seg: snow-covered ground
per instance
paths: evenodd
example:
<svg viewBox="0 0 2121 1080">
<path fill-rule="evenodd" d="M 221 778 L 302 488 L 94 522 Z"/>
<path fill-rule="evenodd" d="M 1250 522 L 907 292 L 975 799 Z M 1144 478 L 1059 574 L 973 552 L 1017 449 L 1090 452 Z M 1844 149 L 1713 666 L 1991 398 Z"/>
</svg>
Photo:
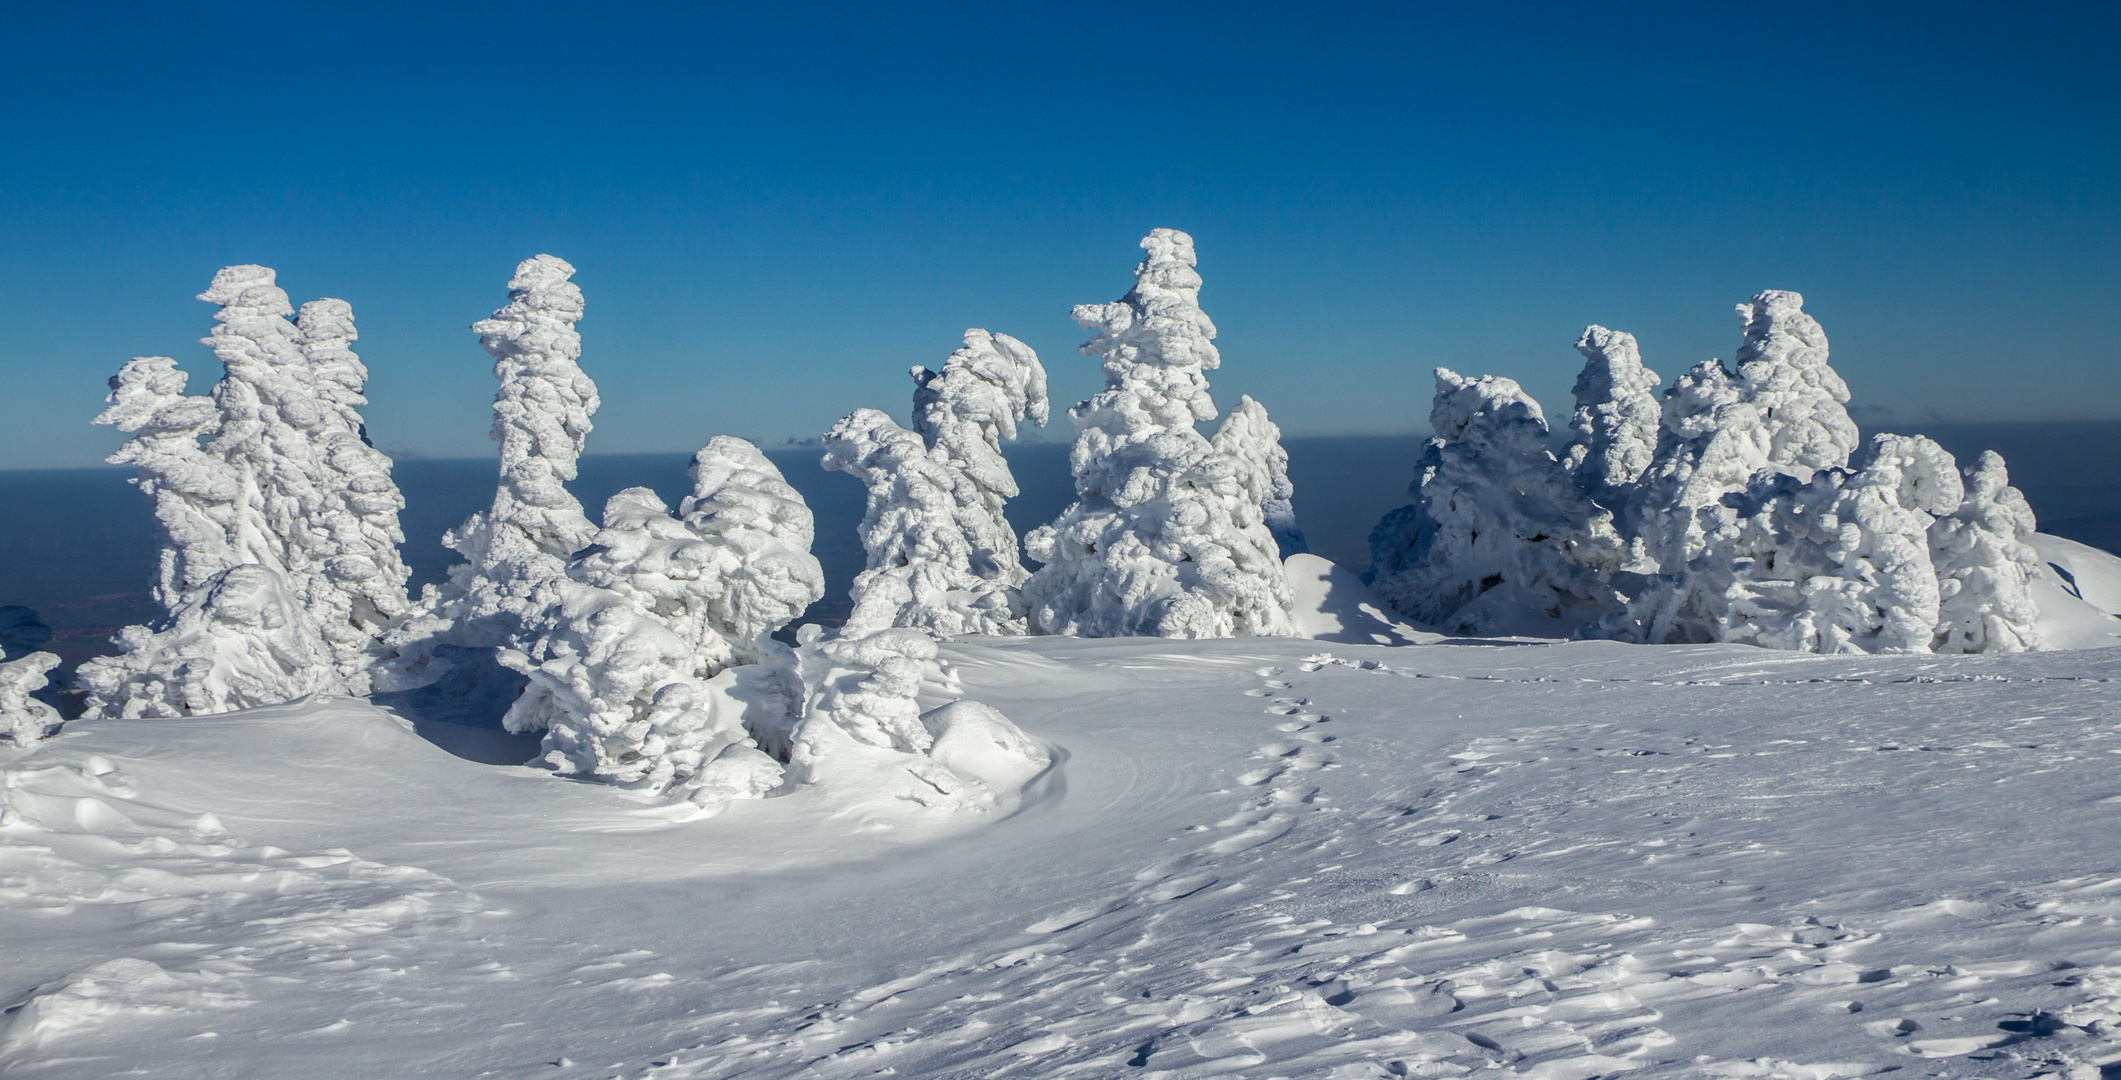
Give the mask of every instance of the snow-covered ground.
<svg viewBox="0 0 2121 1080">
<path fill-rule="evenodd" d="M 1997 657 L 1807 656 L 1754 649 L 1442 639 L 1390 621 L 1327 563 L 1293 575 L 1314 640 L 975 639 L 944 647 L 966 690 L 1057 750 L 1009 813 L 957 816 L 818 787 L 690 822 L 610 788 L 491 762 L 530 756 L 502 734 L 408 722 L 348 698 L 191 719 L 80 722 L 33 750 L 0 749 L 0 1076 L 675 1077 L 1452 1076 L 1501 1070 L 1546 1080 L 1621 1073 L 1730 1077 L 2115 1075 L 2121 1068 L 2121 696 L 2121 621 L 2121 559 L 2041 536 L 2041 557 L 2071 574 L 2042 582 L 2043 632 L 2077 650 Z"/>
</svg>

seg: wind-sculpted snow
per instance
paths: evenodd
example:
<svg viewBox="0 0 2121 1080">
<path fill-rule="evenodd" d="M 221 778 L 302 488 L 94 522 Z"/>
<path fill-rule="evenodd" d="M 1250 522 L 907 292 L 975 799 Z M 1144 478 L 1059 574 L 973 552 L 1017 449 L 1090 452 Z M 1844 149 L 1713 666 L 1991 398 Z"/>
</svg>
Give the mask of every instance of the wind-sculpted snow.
<svg viewBox="0 0 2121 1080">
<path fill-rule="evenodd" d="M 1934 647 L 1939 653 L 2017 652 L 2042 647 L 2036 624 L 2039 613 L 2029 591 L 2030 582 L 2042 572 L 2039 557 L 2024 540 L 2037 530 L 2036 518 L 2021 492 L 2011 486 L 2003 458 L 1989 450 L 1964 471 L 1964 499 L 1956 509 L 1939 516 L 1928 528 L 1930 555 L 1938 578 L 1940 600 Z"/>
<path fill-rule="evenodd" d="M 890 628 L 863 634 L 827 634 L 815 625 L 803 627 L 796 655 L 804 698 L 801 716 L 793 728 L 787 760 L 796 781 L 843 793 L 852 792 L 949 811 L 991 811 L 1051 763 L 1048 752 L 992 707 L 962 698 L 953 673 L 938 661 L 938 642 L 918 629 Z M 953 701 L 924 713 L 919 699 L 931 686 Z"/>
<path fill-rule="evenodd" d="M 867 508 L 860 529 L 868 564 L 853 584 L 854 607 L 845 626 L 854 636 L 894 627 L 918 628 L 941 636 L 964 633 L 1022 635 L 1026 630 L 1020 587 L 1028 576 L 1020 561 L 1017 536 L 1003 514 L 1004 503 L 1019 490 L 1000 451 L 1000 439 L 1014 437 L 1016 422 L 1028 417 L 1043 426 L 1047 415 L 1044 372 L 1032 350 L 1009 337 L 973 329 L 940 372 L 914 367 L 916 431 L 908 431 L 877 410 L 861 409 L 838 422 L 825 435 L 824 467 L 857 477 L 867 488 Z"/>
<path fill-rule="evenodd" d="M 132 482 L 151 502 L 163 538 L 154 597 L 165 611 L 175 607 L 185 592 L 235 563 L 238 540 L 255 547 L 257 527 L 233 528 L 238 518 L 252 512 L 237 501 L 244 490 L 243 478 L 225 467 L 199 443 L 201 438 L 212 434 L 221 419 L 213 398 L 183 395 L 188 376 L 169 357 L 142 357 L 128 362 L 111 380 L 107 407 L 93 422 L 115 427 L 133 437 L 108 459 L 111 464 L 134 466 Z"/>
<path fill-rule="evenodd" d="M 1377 596 L 1411 618 L 1455 633 L 1522 633 L 1564 635 L 1599 618 L 1619 600 L 1606 581 L 1620 563 L 1622 547 L 1607 511 L 1591 502 L 1548 448 L 1549 431 L 1539 406 L 1512 380 L 1493 376 L 1469 378 L 1439 367 L 1430 422 L 1435 434 L 1426 447 L 1412 491 L 1418 502 L 1386 517 L 1372 534 L 1372 584 Z"/>
<path fill-rule="evenodd" d="M 1191 236 L 1158 228 L 1141 242 L 1148 255 L 1136 269 L 1136 286 L 1118 303 L 1077 306 L 1072 317 L 1097 333 L 1081 350 L 1102 360 L 1107 388 L 1069 411 L 1079 432 L 1070 454 L 1078 498 L 1057 520 L 1025 537 L 1026 553 L 1045 564 L 1022 588 L 1034 633 L 1093 636 L 1228 637 L 1284 634 L 1290 632 L 1290 595 L 1261 501 L 1273 485 L 1258 483 L 1270 460 L 1264 448 L 1248 445 L 1246 461 L 1204 438 L 1194 425 L 1216 416 L 1204 373 L 1219 365 L 1214 326 L 1198 305 L 1199 278 Z M 1244 441 L 1239 432 L 1264 433 L 1248 417 L 1224 439 L 1225 446 Z"/>
<path fill-rule="evenodd" d="M 38 651 L 0 662 L 0 735 L 19 745 L 28 745 L 42 738 L 59 725 L 62 716 L 54 706 L 33 696 L 47 686 L 50 672 L 60 664 L 60 658 L 53 653 Z"/>
<path fill-rule="evenodd" d="M 1657 396 L 1659 377 L 1642 363 L 1636 339 L 1630 334 L 1591 324 L 1574 345 L 1586 362 L 1574 385 L 1575 407 L 1569 423 L 1575 436 L 1560 458 L 1580 487 L 1598 503 L 1617 515 L 1624 510 L 1630 492 L 1652 461 L 1657 447 L 1662 409 Z"/>
<path fill-rule="evenodd" d="M 420 627 L 412 634 L 459 645 L 498 646 L 520 640 L 524 622 L 539 610 L 532 594 L 541 583 L 563 574 L 568 558 L 597 531 L 563 482 L 572 480 L 599 401 L 594 383 L 578 366 L 582 342 L 575 326 L 585 311 L 581 290 L 570 281 L 575 268 L 555 256 L 537 255 L 520 263 L 509 283 L 509 303 L 472 327 L 493 359 L 498 388 L 491 437 L 499 446 L 500 479 L 492 506 L 445 534 L 444 543 L 464 557 L 432 603 L 441 625 Z M 417 666 L 420 654 L 416 643 L 408 643 L 410 666 Z"/>
<path fill-rule="evenodd" d="M 327 647 L 283 571 L 271 566 L 244 564 L 224 570 L 185 594 L 159 627 L 128 626 L 118 635 L 119 654 L 83 664 L 76 676 L 86 695 L 86 717 L 173 717 L 199 715 L 280 703 L 315 694 L 344 692 Z"/>
<path fill-rule="evenodd" d="M 763 453 L 747 441 L 729 436 L 715 436 L 696 455 L 689 471 L 694 481 L 694 493 L 680 502 L 679 514 L 689 530 L 722 553 L 720 592 L 709 599 L 705 619 L 730 642 L 739 663 L 762 663 L 776 656 L 760 640 L 792 622 L 823 595 L 823 570 L 811 551 L 815 528 L 813 515 L 801 496 Z"/>
<path fill-rule="evenodd" d="M 1231 457 L 1240 467 L 1239 477 L 1247 502 L 1260 505 L 1263 521 L 1276 543 L 1281 560 L 1308 550 L 1304 535 L 1297 522 L 1293 505 L 1294 487 L 1287 474 L 1288 456 L 1280 442 L 1280 428 L 1270 419 L 1265 408 L 1248 395 L 1242 395 L 1211 440 L 1216 450 Z"/>
</svg>

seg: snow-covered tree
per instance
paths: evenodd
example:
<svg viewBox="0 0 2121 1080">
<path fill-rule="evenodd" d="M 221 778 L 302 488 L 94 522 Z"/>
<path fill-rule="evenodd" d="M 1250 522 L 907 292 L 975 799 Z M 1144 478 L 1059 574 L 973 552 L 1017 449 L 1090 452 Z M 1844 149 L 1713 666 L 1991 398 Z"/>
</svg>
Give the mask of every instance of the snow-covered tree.
<svg viewBox="0 0 2121 1080">
<path fill-rule="evenodd" d="M 542 608 L 532 595 L 540 583 L 563 575 L 570 556 L 588 542 L 596 530 L 564 483 L 576 477 L 577 463 L 599 402 L 594 384 L 578 365 L 582 345 L 576 326 L 584 310 L 581 290 L 569 280 L 575 269 L 562 259 L 542 254 L 520 262 L 510 283 L 510 302 L 472 327 L 495 362 L 494 373 L 499 382 L 491 438 L 499 444 L 500 480 L 493 504 L 446 534 L 443 542 L 464 557 L 440 592 L 435 608 L 447 628 L 433 632 L 460 646 L 499 646 L 518 639 L 524 622 Z"/>
<path fill-rule="evenodd" d="M 1723 497 L 1745 491 L 1758 471 L 1765 470 L 1806 482 L 1820 469 L 1846 467 L 1859 436 L 1844 407 L 1850 396 L 1845 384 L 1828 364 L 1828 341 L 1818 322 L 1802 311 L 1802 297 L 1794 292 L 1769 290 L 1736 307 L 1744 333 L 1734 374 L 1717 361 L 1707 361 L 1682 376 L 1665 396 L 1658 449 L 1638 483 L 1635 512 L 1623 516 L 1639 528 L 1647 557 L 1663 572 L 1678 573 L 1705 548 L 1707 535 L 1725 521 Z"/>
<path fill-rule="evenodd" d="M 532 593 L 544 606 L 523 625 L 528 639 L 523 650 L 504 648 L 498 653 L 503 664 L 526 675 L 530 683 L 503 720 L 510 731 L 544 730 L 544 762 L 557 771 L 665 795 L 686 796 L 703 805 L 761 796 L 780 784 L 781 766 L 759 751 L 743 723 L 744 707 L 719 686 L 695 674 L 698 666 L 691 645 L 658 619 L 638 611 L 624 594 L 562 577 L 543 581 Z"/>
<path fill-rule="evenodd" d="M 1288 456 L 1280 441 L 1280 429 L 1273 423 L 1263 405 L 1243 394 L 1210 441 L 1216 450 L 1230 456 L 1240 467 L 1239 479 L 1248 504 L 1258 503 L 1264 523 L 1275 540 L 1280 558 L 1308 551 L 1306 540 L 1297 522 L 1293 507 L 1294 488 L 1288 476 Z"/>
<path fill-rule="evenodd" d="M 1963 471 L 1964 497 L 1957 508 L 1937 518 L 1928 529 L 1929 546 L 1940 589 L 1940 607 L 1933 648 L 1943 653 L 2018 652 L 2042 647 L 2036 624 L 2038 613 L 2028 586 L 2039 570 L 2039 557 L 2023 539 L 2036 531 L 2036 520 L 2022 493 L 2010 485 L 2005 460 L 1993 451 L 1985 451 L 1974 465 Z"/>
<path fill-rule="evenodd" d="M 317 401 L 322 404 L 313 438 L 320 505 L 313 523 L 322 586 L 309 590 L 310 613 L 331 646 L 337 664 L 353 692 L 366 692 L 373 641 L 411 608 L 405 589 L 410 573 L 398 550 L 404 539 L 398 516 L 405 503 L 391 476 L 392 460 L 371 445 L 357 407 L 365 405 L 366 368 L 350 347 L 356 336 L 351 306 L 339 299 L 321 299 L 304 304 L 298 313 L 296 338 L 308 365 Z"/>
<path fill-rule="evenodd" d="M 335 693 L 343 690 L 325 643 L 279 568 L 245 563 L 217 573 L 202 586 L 185 592 L 160 627 L 127 626 L 118 636 L 119 655 L 94 660 L 81 666 L 76 679 L 86 693 L 87 717 L 172 717 L 222 712 L 284 702 L 315 693 Z"/>
<path fill-rule="evenodd" d="M 243 479 L 200 445 L 201 438 L 212 434 L 220 418 L 213 398 L 183 395 L 188 376 L 169 357 L 142 357 L 128 362 L 110 381 L 109 404 L 93 423 L 113 426 L 134 436 L 107 460 L 136 468 L 132 483 L 151 501 L 162 538 L 154 597 L 165 611 L 172 610 L 186 591 L 199 587 L 215 574 L 237 564 L 236 536 L 261 553 L 263 527 L 248 504 L 238 505 Z"/>
<path fill-rule="evenodd" d="M 208 343 L 226 368 L 210 398 L 184 396 L 185 375 L 169 357 L 135 358 L 112 379 L 109 406 L 96 421 L 134 434 L 111 461 L 136 467 L 135 483 L 153 502 L 164 540 L 155 593 L 167 615 L 158 629 L 134 628 L 119 640 L 122 648 L 143 654 L 93 662 L 96 683 L 108 689 L 98 709 L 134 710 L 121 696 L 139 691 L 157 699 L 137 706 L 156 716 L 187 701 L 235 700 L 216 691 L 171 695 L 156 687 L 181 683 L 176 671 L 151 667 L 192 656 L 199 619 L 243 624 L 251 597 L 286 594 L 302 618 L 272 623 L 275 635 L 316 634 L 312 644 L 277 644 L 278 655 L 322 653 L 323 674 L 296 680 L 310 691 L 367 692 L 372 641 L 407 605 L 396 515 L 403 503 L 389 477 L 390 461 L 365 443 L 359 412 L 365 371 L 349 347 L 354 336 L 350 306 L 332 299 L 306 304 L 300 325 L 269 267 L 242 265 L 223 268 L 200 299 L 220 306 Z M 264 675 L 237 680 L 239 697 L 287 682 Z"/>
<path fill-rule="evenodd" d="M 48 685 L 50 671 L 60 664 L 60 657 L 49 652 L 35 651 L 0 662 L 0 737 L 23 747 L 40 740 L 61 722 L 60 712 L 49 703 L 34 696 Z"/>
<path fill-rule="evenodd" d="M 1136 268 L 1136 286 L 1117 303 L 1077 306 L 1071 315 L 1096 334 L 1081 350 L 1102 360 L 1107 388 L 1069 411 L 1079 433 L 1070 454 L 1078 498 L 1056 521 L 1026 536 L 1026 552 L 1045 564 L 1022 587 L 1031 627 L 1035 633 L 1093 636 L 1222 637 L 1289 634 L 1291 594 L 1260 502 L 1247 491 L 1246 479 L 1259 470 L 1214 447 L 1194 426 L 1217 415 L 1204 374 L 1219 365 L 1214 326 L 1198 305 L 1199 278 L 1191 236 L 1158 228 L 1141 242 L 1148 255 Z"/>
<path fill-rule="evenodd" d="M 1787 474 L 1762 469 L 1746 492 L 1725 499 L 1727 512 L 1684 573 L 1661 575 L 1630 604 L 1625 621 L 1615 621 L 1623 639 L 1656 643 L 1730 641 L 1804 652 L 1929 652 L 1939 621 L 1939 578 L 1930 556 L 1930 535 L 1937 515 L 1956 511 L 1963 498 L 1961 478 L 1950 455 L 1927 438 L 1879 435 L 1872 440 L 1859 469 L 1819 469 L 1806 484 Z"/>
<path fill-rule="evenodd" d="M 1594 324 L 1586 328 L 1574 346 L 1586 361 L 1574 385 L 1575 407 L 1569 423 L 1575 436 L 1560 458 L 1582 490 L 1605 508 L 1619 513 L 1637 481 L 1650 465 L 1657 447 L 1662 409 L 1657 396 L 1659 376 L 1643 365 L 1635 337 Z"/>
<path fill-rule="evenodd" d="M 766 646 L 768 636 L 788 625 L 823 595 L 823 569 L 811 552 L 815 532 L 814 517 L 802 497 L 755 445 L 732 436 L 715 436 L 696 455 L 689 472 L 694 481 L 694 493 L 681 501 L 678 513 L 691 532 L 727 553 L 721 592 L 707 602 L 705 620 L 733 645 L 736 663 L 753 664 L 775 659 L 779 654 Z"/>
<path fill-rule="evenodd" d="M 1620 563 L 1621 546 L 1609 514 L 1579 490 L 1549 448 L 1549 430 L 1539 406 L 1511 379 L 1493 376 L 1468 378 L 1438 367 L 1429 439 L 1411 493 L 1418 501 L 1387 516 L 1372 533 L 1372 584 L 1377 596 L 1411 618 L 1457 633 L 1568 634 L 1609 611 L 1619 600 L 1606 581 Z"/>
<path fill-rule="evenodd" d="M 778 720 L 799 705 L 799 693 L 779 691 L 766 702 L 740 665 L 794 665 L 788 650 L 769 638 L 822 594 L 822 571 L 808 548 L 813 528 L 808 508 L 761 452 L 742 440 L 718 436 L 694 458 L 695 492 L 681 503 L 678 517 L 646 487 L 623 490 L 606 504 L 603 526 L 559 576 L 538 584 L 530 595 L 538 610 L 522 622 L 522 645 L 500 649 L 499 661 L 529 678 L 529 685 L 503 720 L 511 731 L 545 731 L 545 761 L 559 771 L 689 799 L 704 806 L 761 795 L 780 784 L 780 767 L 759 751 L 747 724 Z"/>
<path fill-rule="evenodd" d="M 854 637 L 893 627 L 915 628 L 944 636 L 963 633 L 1020 635 L 1026 632 L 1020 586 L 1028 576 L 1019 558 L 1017 537 L 1004 515 L 1004 504 L 1019 491 L 999 446 L 1026 416 L 1043 425 L 1047 415 L 1044 372 L 1031 349 L 1012 338 L 973 328 L 940 372 L 915 366 L 915 430 L 908 431 L 877 410 L 861 409 L 841 420 L 824 435 L 824 467 L 857 477 L 867 488 L 867 509 L 859 531 L 869 560 L 852 587 L 854 606 L 845 631 Z"/>
</svg>

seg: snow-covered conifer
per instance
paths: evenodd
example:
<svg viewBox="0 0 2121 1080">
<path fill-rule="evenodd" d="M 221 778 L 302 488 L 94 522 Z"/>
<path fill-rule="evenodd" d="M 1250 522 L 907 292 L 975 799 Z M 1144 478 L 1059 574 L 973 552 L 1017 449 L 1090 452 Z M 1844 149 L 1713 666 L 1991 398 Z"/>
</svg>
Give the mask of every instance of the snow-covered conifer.
<svg viewBox="0 0 2121 1080">
<path fill-rule="evenodd" d="M 822 571 L 808 549 L 813 527 L 808 508 L 761 452 L 742 440 L 719 436 L 695 456 L 695 492 L 681 503 L 678 517 L 646 487 L 620 491 L 604 507 L 604 526 L 558 577 L 538 584 L 529 597 L 537 609 L 521 623 L 521 645 L 500 649 L 501 663 L 528 676 L 530 684 L 503 720 L 510 731 L 544 730 L 547 763 L 564 773 L 685 797 L 703 805 L 762 795 L 780 783 L 780 767 L 760 752 L 747 725 L 762 708 L 777 720 L 800 706 L 799 693 L 780 691 L 768 703 L 737 667 L 768 662 L 792 668 L 792 656 L 769 637 L 822 595 Z"/>
<path fill-rule="evenodd" d="M 435 611 L 448 625 L 437 633 L 457 645 L 494 646 L 510 643 L 542 605 L 531 596 L 540 583 L 563 575 L 569 557 L 590 540 L 596 530 L 563 482 L 572 479 L 599 400 L 593 383 L 577 364 L 582 347 L 576 325 L 584 311 L 582 291 L 569 280 L 575 269 L 562 259 L 542 254 L 520 262 L 510 283 L 510 302 L 472 328 L 493 360 L 498 383 L 491 437 L 499 444 L 500 480 L 493 504 L 446 534 L 443 542 L 464 557 L 441 592 Z"/>
<path fill-rule="evenodd" d="M 1260 506 L 1264 523 L 1275 540 L 1280 558 L 1309 551 L 1304 535 L 1296 520 L 1293 505 L 1294 488 L 1288 476 L 1288 456 L 1280 441 L 1280 429 L 1273 423 L 1264 407 L 1247 395 L 1241 395 L 1239 403 L 1232 408 L 1210 442 L 1217 450 L 1232 457 L 1240 465 L 1240 483 L 1249 502 Z"/>
<path fill-rule="evenodd" d="M 119 634 L 120 655 L 93 660 L 81 666 L 76 679 L 86 692 L 86 717 L 172 717 L 229 711 L 283 702 L 315 693 L 343 691 L 327 647 L 279 568 L 246 563 L 217 573 L 201 587 L 187 591 L 159 628 L 128 626 Z"/>
<path fill-rule="evenodd" d="M 1579 490 L 1549 448 L 1549 430 L 1539 407 L 1513 380 L 1494 376 L 1468 378 L 1438 367 L 1428 443 L 1411 493 L 1418 502 L 1387 516 L 1372 533 L 1372 583 L 1377 596 L 1407 616 L 1458 633 L 1568 634 L 1607 612 L 1618 600 L 1606 580 L 1619 564 L 1622 549 L 1608 513 Z"/>
<path fill-rule="evenodd" d="M 814 518 L 802 497 L 757 447 L 739 437 L 715 436 L 696 455 L 689 471 L 694 481 L 694 493 L 682 500 L 677 513 L 692 533 L 726 553 L 721 574 L 722 591 L 707 602 L 706 622 L 731 643 L 737 664 L 762 663 L 777 656 L 764 640 L 794 620 L 823 595 L 823 570 L 811 551 L 815 531 Z"/>
<path fill-rule="evenodd" d="M 22 747 L 38 741 L 61 722 L 60 712 L 50 704 L 33 696 L 43 689 L 49 681 L 49 672 L 61 663 L 59 656 L 48 652 L 35 651 L 0 662 L 0 736 Z"/>
<path fill-rule="evenodd" d="M 1582 489 L 1601 505 L 1618 513 L 1636 482 L 1650 465 L 1657 447 L 1662 409 L 1657 396 L 1659 377 L 1643 365 L 1636 339 L 1630 334 L 1591 324 L 1574 345 L 1586 362 L 1573 387 L 1576 405 L 1569 422 L 1575 436 L 1560 458 Z"/>
<path fill-rule="evenodd" d="M 1017 537 L 1003 514 L 1004 504 L 1019 491 L 1000 448 L 1001 440 L 1014 437 L 1017 422 L 1028 417 L 1042 426 L 1048 415 L 1044 372 L 1032 350 L 1011 337 L 971 328 L 940 371 L 914 366 L 914 430 L 903 429 L 882 412 L 863 408 L 836 423 L 825 435 L 824 467 L 857 477 L 868 491 L 867 508 L 860 532 L 869 561 L 853 585 L 854 608 L 844 629 L 855 637 L 892 627 L 914 627 L 940 635 L 967 633 L 1019 635 L 1026 631 L 1019 588 L 1027 576 L 1019 557 Z"/>
<path fill-rule="evenodd" d="M 1707 535 L 1729 520 L 1722 507 L 1723 497 L 1745 491 L 1757 471 L 1765 470 L 1806 482 L 1820 469 L 1846 467 L 1859 435 L 1844 406 L 1850 396 L 1845 384 L 1828 364 L 1828 342 L 1818 322 L 1803 312 L 1801 295 L 1771 289 L 1736 307 L 1744 333 L 1734 375 L 1715 360 L 1705 362 L 1683 375 L 1665 397 L 1658 450 L 1637 488 L 1635 513 L 1627 515 L 1640 530 L 1645 553 L 1663 573 L 1680 573 L 1705 547 Z"/>
<path fill-rule="evenodd" d="M 1069 412 L 1079 431 L 1070 455 L 1078 498 L 1056 521 L 1026 536 L 1026 553 L 1045 564 L 1022 587 L 1031 627 L 1037 633 L 1091 636 L 1221 637 L 1289 634 L 1291 594 L 1261 504 L 1249 496 L 1244 478 L 1258 471 L 1217 450 L 1194 426 L 1217 415 L 1204 374 L 1219 365 L 1214 326 L 1198 305 L 1199 278 L 1191 236 L 1158 228 L 1141 242 L 1148 255 L 1136 268 L 1136 286 L 1117 303 L 1077 306 L 1074 320 L 1097 333 L 1081 350 L 1102 360 L 1107 388 Z"/>
<path fill-rule="evenodd" d="M 2029 582 L 2039 571 L 2039 557 L 2023 540 L 2037 530 L 2035 518 L 2021 491 L 2011 486 L 2003 458 L 1993 451 L 1985 451 L 1974 465 L 1963 471 L 1964 498 L 1956 509 L 1937 518 L 1929 530 L 1929 546 L 1940 589 L 1939 619 L 1933 644 L 1935 651 L 1947 653 L 2018 652 L 2042 647 L 2036 624 L 2038 613 L 2029 590 Z"/>
<path fill-rule="evenodd" d="M 109 405 L 94 421 L 134 436 L 107 460 L 113 464 L 134 466 L 136 474 L 131 481 L 151 501 L 162 538 L 154 598 L 165 611 L 174 609 L 183 594 L 238 562 L 231 538 L 237 518 L 256 513 L 248 504 L 238 505 L 243 479 L 200 445 L 201 438 L 212 433 L 220 418 L 212 397 L 183 395 L 188 376 L 168 357 L 142 357 L 128 362 L 110 381 Z M 243 531 L 255 534 L 263 529 L 254 525 Z"/>
<path fill-rule="evenodd" d="M 1958 509 L 1963 495 L 1961 478 L 1949 454 L 1927 438 L 1880 435 L 1873 439 L 1859 469 L 1819 469 L 1806 484 L 1785 473 L 1761 470 L 1746 491 L 1724 498 L 1723 513 L 1684 572 L 1660 574 L 1606 630 L 1623 639 L 1656 643 L 1727 641 L 1805 652 L 1929 652 L 1939 621 L 1939 578 L 1930 556 L 1930 536 L 1937 515 Z"/>
<path fill-rule="evenodd" d="M 543 606 L 523 624 L 525 647 L 500 649 L 501 663 L 528 676 L 529 685 L 503 719 L 509 731 L 544 730 L 544 762 L 557 771 L 667 795 L 687 796 L 704 805 L 760 796 L 780 784 L 781 767 L 759 751 L 743 724 L 743 706 L 728 695 L 725 688 L 699 676 L 692 645 L 659 620 L 636 609 L 625 594 L 563 577 L 540 582 L 532 594 Z"/>
</svg>

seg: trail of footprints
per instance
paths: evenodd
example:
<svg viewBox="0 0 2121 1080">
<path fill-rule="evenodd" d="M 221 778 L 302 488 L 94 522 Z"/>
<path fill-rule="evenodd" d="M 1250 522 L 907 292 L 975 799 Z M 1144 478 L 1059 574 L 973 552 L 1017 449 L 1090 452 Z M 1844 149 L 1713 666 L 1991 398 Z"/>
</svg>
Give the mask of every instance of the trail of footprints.
<svg viewBox="0 0 2121 1080">
<path fill-rule="evenodd" d="M 1269 738 L 1234 776 L 1232 813 L 1187 829 L 1196 847 L 1141 870 L 1107 897 L 1040 917 L 1003 951 L 954 957 L 806 1011 L 780 1005 L 804 997 L 802 965 L 789 965 L 786 990 L 762 1010 L 751 971 L 750 1007 L 699 1017 L 702 1041 L 637 1075 L 661 1078 L 878 1075 L 1174 1078 L 1230 1075 L 1353 1078 L 1489 1076 L 1581 1080 L 1627 1072 L 1789 1080 L 1868 1076 L 1939 1058 L 1958 1074 L 2112 1080 L 2121 1075 L 2121 950 L 2101 943 L 2121 921 L 2121 880 L 2055 883 L 2018 902 L 2023 922 L 1995 928 L 2005 950 L 2037 928 L 2083 966 L 2035 961 L 1892 963 L 1943 945 L 1904 928 L 1843 925 L 1817 916 L 1685 931 L 1626 914 L 1529 906 L 1434 925 L 1416 915 L 1351 925 L 1313 916 L 1305 864 L 1320 878 L 1387 867 L 1399 875 L 1376 885 L 1385 896 L 1412 897 L 1437 887 L 1492 888 L 1493 867 L 1515 856 L 1481 810 L 1499 772 L 1537 761 L 1519 737 L 1477 739 L 1429 769 L 1434 783 L 1405 810 L 1343 812 L 1314 781 L 1336 764 L 1333 719 L 1297 693 L 1289 672 L 1271 667 L 1257 671 Z M 1705 1055 L 1672 1032 L 1744 1031 L 1773 1002 L 1837 1027 L 1856 1024 L 1869 1051 L 1827 1062 Z M 1304 675 L 1339 666 L 1402 675 L 1379 664 L 1318 655 L 1298 665 Z M 1998 1013 L 2006 996 L 2024 1011 Z M 1928 912 L 1901 913 L 1915 927 Z"/>
</svg>

